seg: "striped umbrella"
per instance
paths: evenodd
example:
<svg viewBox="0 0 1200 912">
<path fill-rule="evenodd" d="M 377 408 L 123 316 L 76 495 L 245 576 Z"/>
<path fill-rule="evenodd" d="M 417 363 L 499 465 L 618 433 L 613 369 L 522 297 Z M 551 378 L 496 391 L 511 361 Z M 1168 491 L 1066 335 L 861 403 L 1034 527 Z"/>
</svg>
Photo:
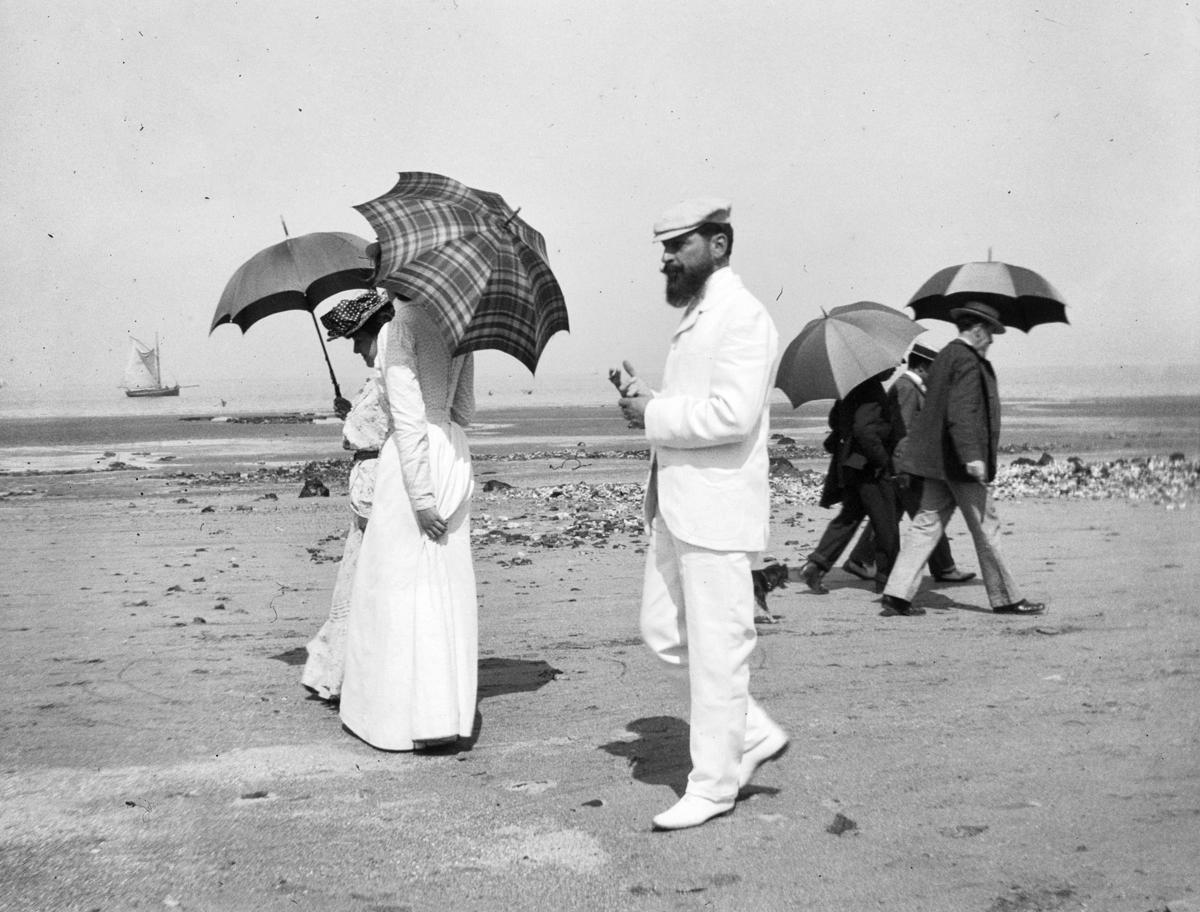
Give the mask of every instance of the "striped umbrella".
<svg viewBox="0 0 1200 912">
<path fill-rule="evenodd" d="M 1030 269 L 990 260 L 986 262 L 971 262 L 941 269 L 926 281 L 908 303 L 917 319 L 935 319 L 954 322 L 948 311 L 968 301 L 980 301 L 996 308 L 1004 325 L 1027 332 L 1035 325 L 1053 322 L 1069 323 L 1061 295 L 1041 276 Z"/>
<path fill-rule="evenodd" d="M 863 381 L 898 366 L 909 346 L 925 329 L 900 311 L 868 300 L 839 307 L 808 323 L 786 348 L 780 360 L 775 385 L 786 393 L 793 407 L 812 400 L 842 398 Z"/>
<path fill-rule="evenodd" d="M 494 348 L 514 356 L 533 372 L 551 335 L 570 328 L 563 294 L 547 262 L 546 244 L 541 234 L 524 222 L 499 194 L 473 189 L 443 175 L 421 172 L 403 172 L 390 192 L 355 207 L 377 232 L 380 256 L 375 283 L 407 298 L 427 304 L 455 354 Z"/>
</svg>

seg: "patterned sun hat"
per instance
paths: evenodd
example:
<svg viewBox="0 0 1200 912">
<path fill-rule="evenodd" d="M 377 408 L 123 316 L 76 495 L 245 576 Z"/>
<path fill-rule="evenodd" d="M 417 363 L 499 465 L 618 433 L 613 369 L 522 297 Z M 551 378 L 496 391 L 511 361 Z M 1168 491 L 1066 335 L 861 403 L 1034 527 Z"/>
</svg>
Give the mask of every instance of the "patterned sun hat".
<svg viewBox="0 0 1200 912">
<path fill-rule="evenodd" d="M 352 299 L 343 300 L 320 318 L 328 333 L 327 340 L 349 337 L 362 328 L 371 317 L 387 304 L 387 299 L 373 291 L 368 291 Z"/>
</svg>

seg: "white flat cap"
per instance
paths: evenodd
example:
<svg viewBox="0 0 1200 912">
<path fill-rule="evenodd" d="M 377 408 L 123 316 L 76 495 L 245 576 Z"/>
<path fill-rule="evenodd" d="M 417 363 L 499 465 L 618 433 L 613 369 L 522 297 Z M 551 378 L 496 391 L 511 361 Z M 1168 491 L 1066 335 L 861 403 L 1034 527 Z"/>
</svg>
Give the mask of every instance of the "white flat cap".
<svg viewBox="0 0 1200 912">
<path fill-rule="evenodd" d="M 685 201 L 670 208 L 660 217 L 653 227 L 653 242 L 661 242 L 685 234 L 706 223 L 726 224 L 730 223 L 731 205 L 729 200 L 713 197 L 703 197 Z"/>
</svg>

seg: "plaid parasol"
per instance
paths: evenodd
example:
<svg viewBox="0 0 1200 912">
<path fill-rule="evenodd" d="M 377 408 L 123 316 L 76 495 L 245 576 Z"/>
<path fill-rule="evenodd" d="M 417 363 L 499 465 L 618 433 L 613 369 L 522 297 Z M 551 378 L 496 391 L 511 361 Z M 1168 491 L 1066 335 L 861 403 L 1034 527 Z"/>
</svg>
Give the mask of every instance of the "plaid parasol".
<svg viewBox="0 0 1200 912">
<path fill-rule="evenodd" d="M 476 190 L 443 175 L 421 172 L 404 172 L 389 193 L 355 207 L 375 229 L 380 246 L 380 263 L 374 282 L 398 294 L 429 305 L 449 345 L 458 353 L 493 348 L 514 356 L 532 372 L 552 334 L 570 328 L 563 294 L 548 264 L 543 236 L 517 216 L 499 194 Z"/>
</svg>

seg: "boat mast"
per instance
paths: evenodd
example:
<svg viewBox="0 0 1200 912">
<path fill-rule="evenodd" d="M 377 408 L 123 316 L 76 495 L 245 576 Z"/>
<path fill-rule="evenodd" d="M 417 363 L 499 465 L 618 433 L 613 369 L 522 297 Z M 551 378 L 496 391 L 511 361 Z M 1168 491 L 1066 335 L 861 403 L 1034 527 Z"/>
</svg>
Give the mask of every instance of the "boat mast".
<svg viewBox="0 0 1200 912">
<path fill-rule="evenodd" d="M 156 331 L 155 340 L 155 369 L 156 388 L 162 388 L 161 373 L 161 367 L 159 349 L 159 341 L 158 334 Z"/>
</svg>

